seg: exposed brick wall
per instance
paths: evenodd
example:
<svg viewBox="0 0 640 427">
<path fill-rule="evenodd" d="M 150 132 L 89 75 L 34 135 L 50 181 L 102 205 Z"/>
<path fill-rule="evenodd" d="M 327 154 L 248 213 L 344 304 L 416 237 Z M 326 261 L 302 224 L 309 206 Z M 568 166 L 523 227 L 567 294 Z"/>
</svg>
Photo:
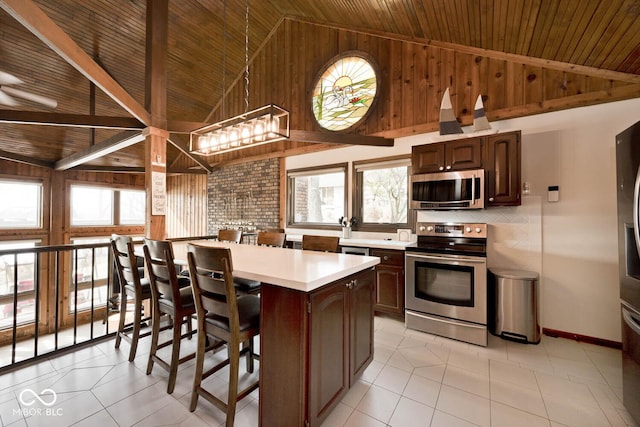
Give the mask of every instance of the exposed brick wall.
<svg viewBox="0 0 640 427">
<path fill-rule="evenodd" d="M 208 193 L 207 226 L 208 233 L 215 233 L 222 225 L 231 224 L 238 226 L 254 225 L 257 229 L 279 228 L 279 163 L 278 158 L 223 167 L 208 176 Z"/>
</svg>

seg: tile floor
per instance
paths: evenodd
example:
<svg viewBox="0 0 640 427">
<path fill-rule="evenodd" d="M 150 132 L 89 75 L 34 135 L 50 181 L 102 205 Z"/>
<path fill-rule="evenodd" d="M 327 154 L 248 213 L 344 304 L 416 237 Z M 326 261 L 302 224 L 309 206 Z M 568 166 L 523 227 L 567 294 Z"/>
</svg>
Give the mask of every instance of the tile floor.
<svg viewBox="0 0 640 427">
<path fill-rule="evenodd" d="M 620 351 L 546 336 L 538 346 L 507 342 L 490 335 L 489 347 L 484 348 L 406 329 L 401 321 L 376 316 L 375 327 L 375 360 L 324 423 L 323 427 L 343 426 L 356 427 L 391 426 L 403 427 L 480 426 L 636 426 L 621 403 L 622 384 Z M 132 363 L 127 362 L 128 345 L 124 342 L 120 350 L 114 350 L 113 339 L 0 376 L 0 419 L 3 426 L 187 426 L 224 425 L 224 414 L 202 399 L 194 413 L 188 411 L 194 361 L 184 364 L 179 371 L 176 388 L 172 396 L 166 393 L 166 372 L 156 365 L 151 375 L 144 375 L 150 339 L 146 337 L 140 344 L 136 360 Z M 235 426 L 257 427 L 258 395 L 257 391 L 238 404 Z M 206 380 L 214 394 L 224 394 L 226 371 Z M 33 399 L 32 391 L 40 392 L 42 401 L 51 404 L 55 392 L 56 402 L 49 407 Z M 185 341 L 184 352 L 192 350 L 194 342 Z M 26 403 L 36 402 L 31 406 L 20 405 L 20 400 Z M 211 358 L 223 357 L 220 352 Z"/>
</svg>

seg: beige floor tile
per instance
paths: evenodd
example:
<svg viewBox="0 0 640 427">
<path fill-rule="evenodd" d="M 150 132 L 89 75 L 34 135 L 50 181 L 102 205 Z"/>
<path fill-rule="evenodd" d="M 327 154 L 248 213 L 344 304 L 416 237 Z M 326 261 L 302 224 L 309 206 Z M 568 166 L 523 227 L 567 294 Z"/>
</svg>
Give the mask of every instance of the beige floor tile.
<svg viewBox="0 0 640 427">
<path fill-rule="evenodd" d="M 397 394 L 402 394 L 410 377 L 410 373 L 395 367 L 387 365 L 382 370 L 376 379 L 373 384 L 380 387 L 384 388 Z"/>
<path fill-rule="evenodd" d="M 436 407 L 439 410 L 484 427 L 490 426 L 490 400 L 443 384 Z"/>
<path fill-rule="evenodd" d="M 384 423 L 388 422 L 395 409 L 400 398 L 400 395 L 375 385 L 372 385 L 365 395 L 362 398 L 356 409 L 358 411 Z"/>
<path fill-rule="evenodd" d="M 491 402 L 491 427 L 513 427 L 517 426 L 536 427 L 550 427 L 550 423 L 548 419 L 536 416 L 531 414 L 497 402 Z"/>
<path fill-rule="evenodd" d="M 434 408 L 420 403 L 413 400 L 402 397 L 399 402 L 389 422 L 389 426 L 398 427 L 412 426 L 413 427 L 429 427 L 434 412 Z"/>
<path fill-rule="evenodd" d="M 491 401 L 498 402 L 504 404 L 522 411 L 527 412 L 541 417 L 548 418 L 543 399 L 538 389 L 534 389 L 522 387 L 513 383 L 504 382 L 491 379 Z"/>
</svg>

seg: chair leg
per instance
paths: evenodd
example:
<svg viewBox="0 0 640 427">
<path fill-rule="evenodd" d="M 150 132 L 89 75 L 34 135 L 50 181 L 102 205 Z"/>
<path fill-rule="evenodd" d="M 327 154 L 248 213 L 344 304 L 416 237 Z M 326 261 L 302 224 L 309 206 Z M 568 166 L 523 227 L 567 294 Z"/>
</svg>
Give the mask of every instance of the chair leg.
<svg viewBox="0 0 640 427">
<path fill-rule="evenodd" d="M 192 318 L 191 314 L 190 316 L 189 314 L 187 317 L 186 315 L 187 327 L 188 339 L 191 340 L 193 335 Z"/>
<path fill-rule="evenodd" d="M 240 354 L 239 343 L 236 341 L 227 344 L 229 361 L 229 383 L 227 407 L 226 427 L 233 427 L 234 423 L 237 400 Z"/>
<path fill-rule="evenodd" d="M 174 315 L 173 332 L 172 353 L 171 357 L 170 366 L 169 378 L 167 390 L 167 393 L 171 394 L 174 390 L 175 385 L 177 376 L 178 364 L 179 366 L 180 353 L 181 335 L 182 319 L 177 319 Z"/>
<path fill-rule="evenodd" d="M 121 334 L 123 333 L 124 329 L 126 313 L 127 295 L 126 291 L 123 287 L 121 295 L 121 306 L 119 320 L 118 330 L 116 336 L 115 348 L 119 348 L 122 338 Z"/>
<path fill-rule="evenodd" d="M 137 349 L 140 332 L 141 327 L 141 323 L 142 313 L 141 315 L 142 307 L 142 302 L 140 298 L 136 298 L 135 300 L 134 317 L 130 352 L 128 361 L 132 362 L 135 358 L 135 356 Z"/>
<path fill-rule="evenodd" d="M 198 329 L 196 357 L 194 378 L 189 411 L 192 412 L 196 409 L 198 398 L 198 391 L 201 385 L 206 346 L 207 336 L 204 330 L 204 325 L 200 325 L 200 321 L 198 324 Z"/>
<path fill-rule="evenodd" d="M 246 369 L 248 373 L 253 373 L 253 360 L 252 356 L 253 348 L 253 342 L 251 339 L 246 341 L 242 342 L 242 351 L 247 350 L 246 354 L 245 352 Z"/>
<path fill-rule="evenodd" d="M 158 306 L 153 306 L 152 313 L 152 332 L 150 353 L 149 355 L 146 373 L 147 375 L 151 374 L 153 368 L 154 362 L 154 357 L 156 354 L 158 345 L 160 324 L 159 318 L 161 314 Z"/>
</svg>

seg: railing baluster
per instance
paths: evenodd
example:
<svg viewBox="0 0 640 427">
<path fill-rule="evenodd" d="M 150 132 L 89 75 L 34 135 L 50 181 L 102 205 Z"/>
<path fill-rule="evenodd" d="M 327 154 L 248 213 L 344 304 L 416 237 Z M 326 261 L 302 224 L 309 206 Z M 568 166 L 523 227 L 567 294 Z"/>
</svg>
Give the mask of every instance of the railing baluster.
<svg viewBox="0 0 640 427">
<path fill-rule="evenodd" d="M 78 266 L 77 262 L 78 258 L 78 249 L 74 249 L 74 267 L 73 269 L 74 273 L 73 277 L 74 287 L 74 299 L 73 332 L 73 345 L 77 344 L 77 319 L 78 309 L 77 311 L 78 303 L 78 272 L 77 270 Z"/>
<path fill-rule="evenodd" d="M 13 271 L 13 306 L 12 339 L 12 363 L 15 363 L 16 352 L 17 332 L 17 327 L 18 287 L 18 275 L 17 260 L 18 254 L 14 254 Z"/>
<path fill-rule="evenodd" d="M 94 299 L 95 279 L 94 275 L 95 269 L 95 248 L 92 248 L 91 251 L 91 298 L 90 321 L 90 339 L 93 340 L 94 318 Z"/>
<path fill-rule="evenodd" d="M 35 326 L 34 335 L 34 357 L 38 357 L 38 345 L 39 331 L 40 309 L 40 261 L 41 253 L 34 253 L 35 261 L 35 269 L 34 273 L 35 277 L 35 311 L 34 328 Z"/>
<path fill-rule="evenodd" d="M 55 304 L 55 322 L 54 329 L 55 333 L 54 342 L 54 350 L 58 350 L 59 340 L 58 333 L 60 324 L 59 321 L 59 314 L 61 301 L 59 299 L 60 295 L 60 291 L 59 287 L 60 283 L 59 279 L 61 251 L 56 251 L 55 263 L 54 267 L 55 277 L 54 282 Z"/>
</svg>

